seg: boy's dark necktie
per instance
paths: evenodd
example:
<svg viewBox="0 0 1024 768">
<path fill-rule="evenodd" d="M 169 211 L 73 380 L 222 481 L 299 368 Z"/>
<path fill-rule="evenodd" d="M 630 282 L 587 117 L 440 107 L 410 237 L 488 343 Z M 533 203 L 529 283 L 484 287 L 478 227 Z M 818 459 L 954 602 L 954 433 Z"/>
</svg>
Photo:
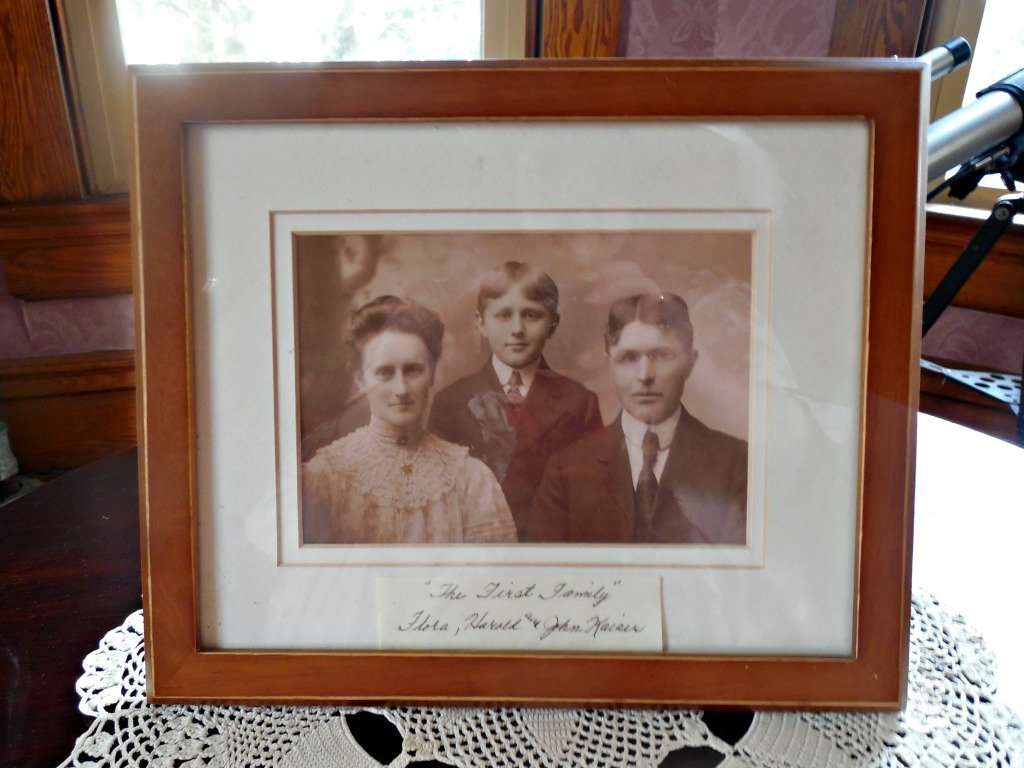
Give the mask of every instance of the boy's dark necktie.
<svg viewBox="0 0 1024 768">
<path fill-rule="evenodd" d="M 516 427 L 525 398 L 522 393 L 521 387 L 523 383 L 521 375 L 518 370 L 514 370 L 509 380 L 506 396 L 508 403 L 506 409 L 509 423 L 512 427 Z"/>
<path fill-rule="evenodd" d="M 654 541 L 653 525 L 654 521 L 655 503 L 658 487 L 658 481 L 654 471 L 660 446 L 657 434 L 648 428 L 641 444 L 643 461 L 636 488 L 636 514 L 637 541 Z"/>
</svg>

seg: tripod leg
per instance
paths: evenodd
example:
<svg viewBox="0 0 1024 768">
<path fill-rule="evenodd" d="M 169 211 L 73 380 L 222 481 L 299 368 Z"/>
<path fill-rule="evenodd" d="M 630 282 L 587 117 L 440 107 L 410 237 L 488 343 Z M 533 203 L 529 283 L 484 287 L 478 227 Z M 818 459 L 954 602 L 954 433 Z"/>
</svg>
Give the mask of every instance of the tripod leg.
<svg viewBox="0 0 1024 768">
<path fill-rule="evenodd" d="M 924 303 L 922 323 L 924 335 L 928 332 L 973 273 L 980 265 L 995 244 L 1005 232 L 1012 222 L 1014 214 L 1024 211 L 1024 197 L 1018 195 L 1002 197 L 994 207 L 991 215 L 982 225 L 964 250 Z"/>
</svg>

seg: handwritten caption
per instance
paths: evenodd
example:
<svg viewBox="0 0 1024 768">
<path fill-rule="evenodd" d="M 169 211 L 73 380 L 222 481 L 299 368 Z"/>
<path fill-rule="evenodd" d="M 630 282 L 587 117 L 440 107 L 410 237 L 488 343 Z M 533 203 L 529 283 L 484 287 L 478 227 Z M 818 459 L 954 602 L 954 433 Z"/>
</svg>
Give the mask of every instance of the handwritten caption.
<svg viewBox="0 0 1024 768">
<path fill-rule="evenodd" d="M 497 577 L 493 573 L 485 576 L 450 576 L 425 578 L 379 577 L 378 582 L 381 648 L 463 649 L 636 651 L 655 652 L 662 651 L 660 577 L 638 576 L 602 578 L 589 574 Z"/>
</svg>

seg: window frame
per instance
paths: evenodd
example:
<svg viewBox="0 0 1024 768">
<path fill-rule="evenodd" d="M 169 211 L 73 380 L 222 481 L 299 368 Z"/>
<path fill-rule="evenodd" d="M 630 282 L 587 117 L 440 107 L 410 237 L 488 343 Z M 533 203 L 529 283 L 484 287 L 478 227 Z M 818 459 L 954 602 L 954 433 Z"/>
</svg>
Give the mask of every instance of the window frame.
<svg viewBox="0 0 1024 768">
<path fill-rule="evenodd" d="M 124 56 L 115 0 L 55 0 L 60 35 L 64 43 L 69 108 L 76 117 L 76 139 L 86 172 L 88 193 L 94 195 L 125 194 L 128 188 L 129 156 L 130 82 Z M 481 48 L 484 59 L 512 59 L 525 57 L 528 51 L 527 38 L 529 10 L 535 0 L 479 0 L 481 7 Z"/>
</svg>

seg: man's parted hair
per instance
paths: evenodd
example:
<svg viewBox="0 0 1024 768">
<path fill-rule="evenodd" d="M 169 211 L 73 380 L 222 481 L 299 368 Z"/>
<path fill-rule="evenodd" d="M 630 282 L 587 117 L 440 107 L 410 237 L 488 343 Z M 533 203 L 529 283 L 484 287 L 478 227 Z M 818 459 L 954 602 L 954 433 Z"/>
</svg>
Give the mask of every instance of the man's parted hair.
<svg viewBox="0 0 1024 768">
<path fill-rule="evenodd" d="M 477 304 L 478 312 L 483 315 L 487 302 L 503 296 L 515 285 L 521 286 L 524 294 L 529 300 L 540 303 L 557 319 L 559 315 L 559 292 L 556 284 L 546 272 L 532 265 L 517 261 L 507 261 L 484 275 L 480 281 Z"/>
<path fill-rule="evenodd" d="M 645 323 L 675 333 L 685 347 L 693 347 L 693 331 L 686 302 L 678 295 L 671 293 L 646 293 L 632 296 L 618 300 L 611 305 L 604 337 L 606 352 L 618 342 L 623 328 L 628 324 L 635 321 Z"/>
<path fill-rule="evenodd" d="M 372 300 L 355 311 L 350 320 L 349 334 L 347 340 L 357 368 L 361 366 L 362 350 L 371 339 L 386 331 L 397 331 L 414 335 L 422 340 L 435 365 L 441 356 L 444 326 L 438 315 L 431 310 L 415 302 L 390 295 L 383 295 Z"/>
</svg>

